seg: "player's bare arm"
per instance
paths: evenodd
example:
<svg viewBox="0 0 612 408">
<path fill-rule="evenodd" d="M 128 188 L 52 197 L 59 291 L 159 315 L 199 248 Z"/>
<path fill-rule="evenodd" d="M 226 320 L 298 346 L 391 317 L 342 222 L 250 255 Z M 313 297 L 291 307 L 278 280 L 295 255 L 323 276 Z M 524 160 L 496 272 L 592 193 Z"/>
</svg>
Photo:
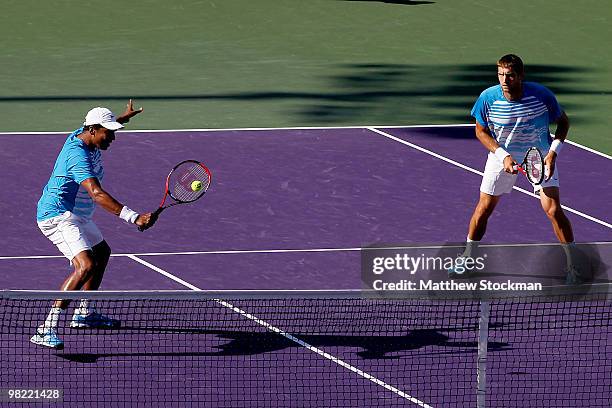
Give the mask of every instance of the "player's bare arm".
<svg viewBox="0 0 612 408">
<path fill-rule="evenodd" d="M 120 217 L 121 212 L 124 207 L 124 205 L 120 203 L 108 193 L 104 191 L 97 178 L 88 178 L 81 183 L 81 184 L 92 198 L 96 204 L 113 214 Z M 144 214 L 139 214 L 134 223 L 143 230 L 152 227 L 157 218 L 150 213 L 146 213 Z"/>
<path fill-rule="evenodd" d="M 486 149 L 495 154 L 499 156 L 503 155 L 503 158 L 499 157 L 498 158 L 503 161 L 504 170 L 509 173 L 515 174 L 518 171 L 514 168 L 515 162 L 511 155 L 504 151 L 501 155 L 496 151 L 500 147 L 498 143 L 492 135 L 489 128 L 483 126 L 476 122 L 476 126 L 475 131 L 477 138 Z"/>
<path fill-rule="evenodd" d="M 563 143 L 565 140 L 569 131 L 570 125 L 569 118 L 564 111 L 560 116 L 555 122 L 556 125 L 555 136 L 553 143 Z M 551 148 L 547 154 L 544 159 L 544 164 L 548 170 L 546 176 L 547 181 L 554 173 L 557 154 L 554 148 Z"/>
</svg>

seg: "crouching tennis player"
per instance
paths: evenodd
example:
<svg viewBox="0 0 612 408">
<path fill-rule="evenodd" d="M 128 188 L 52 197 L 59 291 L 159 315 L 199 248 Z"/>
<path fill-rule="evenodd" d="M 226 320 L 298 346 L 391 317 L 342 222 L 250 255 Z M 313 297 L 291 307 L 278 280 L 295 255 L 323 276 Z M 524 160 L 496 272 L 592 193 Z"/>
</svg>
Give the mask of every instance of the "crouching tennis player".
<svg viewBox="0 0 612 408">
<path fill-rule="evenodd" d="M 124 221 L 145 229 L 151 227 L 156 219 L 151 213 L 139 214 L 119 202 L 104 190 L 101 185 L 104 174 L 100 151 L 107 150 L 115 138 L 115 131 L 121 128 L 132 117 L 142 112 L 142 108 L 135 110 L 130 99 L 124 113 L 117 118 L 108 108 L 96 107 L 88 112 L 83 125 L 68 136 L 61 151 L 58 156 L 49 180 L 44 188 L 37 206 L 37 223 L 43 234 L 55 244 L 64 256 L 68 258 L 74 270 L 64 281 L 60 289 L 64 291 L 81 290 L 98 290 L 111 253 L 111 249 L 92 220 L 93 211 L 97 205 L 118 216 Z M 53 305 L 44 323 L 38 327 L 35 335 L 31 338 L 31 342 L 43 346 L 59 349 L 63 348 L 63 342 L 57 335 L 57 328 L 60 317 L 69 305 L 69 300 L 57 300 Z M 75 310 L 70 325 L 77 328 L 114 328 L 119 326 L 120 322 L 97 313 L 92 301 L 83 299 Z"/>
</svg>

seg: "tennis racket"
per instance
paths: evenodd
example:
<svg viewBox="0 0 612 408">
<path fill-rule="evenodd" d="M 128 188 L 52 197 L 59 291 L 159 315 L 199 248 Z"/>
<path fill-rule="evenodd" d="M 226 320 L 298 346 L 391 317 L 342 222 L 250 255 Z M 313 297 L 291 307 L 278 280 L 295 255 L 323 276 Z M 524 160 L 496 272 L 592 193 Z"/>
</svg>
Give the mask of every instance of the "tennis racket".
<svg viewBox="0 0 612 408">
<path fill-rule="evenodd" d="M 544 179 L 545 173 L 545 169 L 543 157 L 541 153 L 538 148 L 534 147 L 530 147 L 527 152 L 521 164 L 513 166 L 515 170 L 517 170 L 524 174 L 527 178 L 532 184 L 537 185 L 541 184 Z"/>
<path fill-rule="evenodd" d="M 202 163 L 194 160 L 186 160 L 175 165 L 169 173 L 166 180 L 164 196 L 159 207 L 153 214 L 154 217 L 159 216 L 164 209 L 177 205 L 194 202 L 203 196 L 209 187 L 212 179 L 212 174 L 208 168 Z M 169 196 L 172 201 L 166 205 L 166 201 Z M 139 230 L 144 231 L 140 226 Z"/>
</svg>

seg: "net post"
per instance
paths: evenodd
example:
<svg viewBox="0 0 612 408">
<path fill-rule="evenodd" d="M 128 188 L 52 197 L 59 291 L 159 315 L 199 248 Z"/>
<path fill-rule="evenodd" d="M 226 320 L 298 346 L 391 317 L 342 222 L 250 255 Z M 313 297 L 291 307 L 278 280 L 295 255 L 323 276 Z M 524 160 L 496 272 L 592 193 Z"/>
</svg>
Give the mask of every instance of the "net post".
<svg viewBox="0 0 612 408">
<path fill-rule="evenodd" d="M 485 408 L 486 404 L 486 370 L 487 358 L 488 338 L 488 334 L 490 310 L 490 302 L 487 300 L 481 300 L 480 305 L 479 332 L 478 343 L 477 372 L 477 408 Z"/>
</svg>

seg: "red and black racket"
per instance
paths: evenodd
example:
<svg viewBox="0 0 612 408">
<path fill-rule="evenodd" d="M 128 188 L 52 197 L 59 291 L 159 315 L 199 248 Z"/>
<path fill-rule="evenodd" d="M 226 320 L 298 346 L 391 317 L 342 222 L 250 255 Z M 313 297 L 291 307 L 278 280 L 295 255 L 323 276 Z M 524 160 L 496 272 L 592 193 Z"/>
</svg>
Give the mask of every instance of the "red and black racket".
<svg viewBox="0 0 612 408">
<path fill-rule="evenodd" d="M 210 186 L 212 178 L 212 174 L 208 168 L 202 163 L 194 160 L 185 160 L 174 166 L 167 176 L 164 196 L 159 207 L 153 214 L 154 217 L 159 216 L 164 209 L 180 204 L 190 203 L 196 201 L 204 195 Z M 169 196 L 173 201 L 166 205 L 166 200 Z M 138 228 L 143 231 L 140 227 Z"/>
<path fill-rule="evenodd" d="M 514 168 L 524 174 L 532 184 L 537 185 L 541 184 L 544 179 L 545 175 L 545 169 L 543 157 L 541 153 L 538 148 L 534 147 L 530 147 L 527 152 L 523 161 L 520 165 L 515 165 Z"/>
</svg>

